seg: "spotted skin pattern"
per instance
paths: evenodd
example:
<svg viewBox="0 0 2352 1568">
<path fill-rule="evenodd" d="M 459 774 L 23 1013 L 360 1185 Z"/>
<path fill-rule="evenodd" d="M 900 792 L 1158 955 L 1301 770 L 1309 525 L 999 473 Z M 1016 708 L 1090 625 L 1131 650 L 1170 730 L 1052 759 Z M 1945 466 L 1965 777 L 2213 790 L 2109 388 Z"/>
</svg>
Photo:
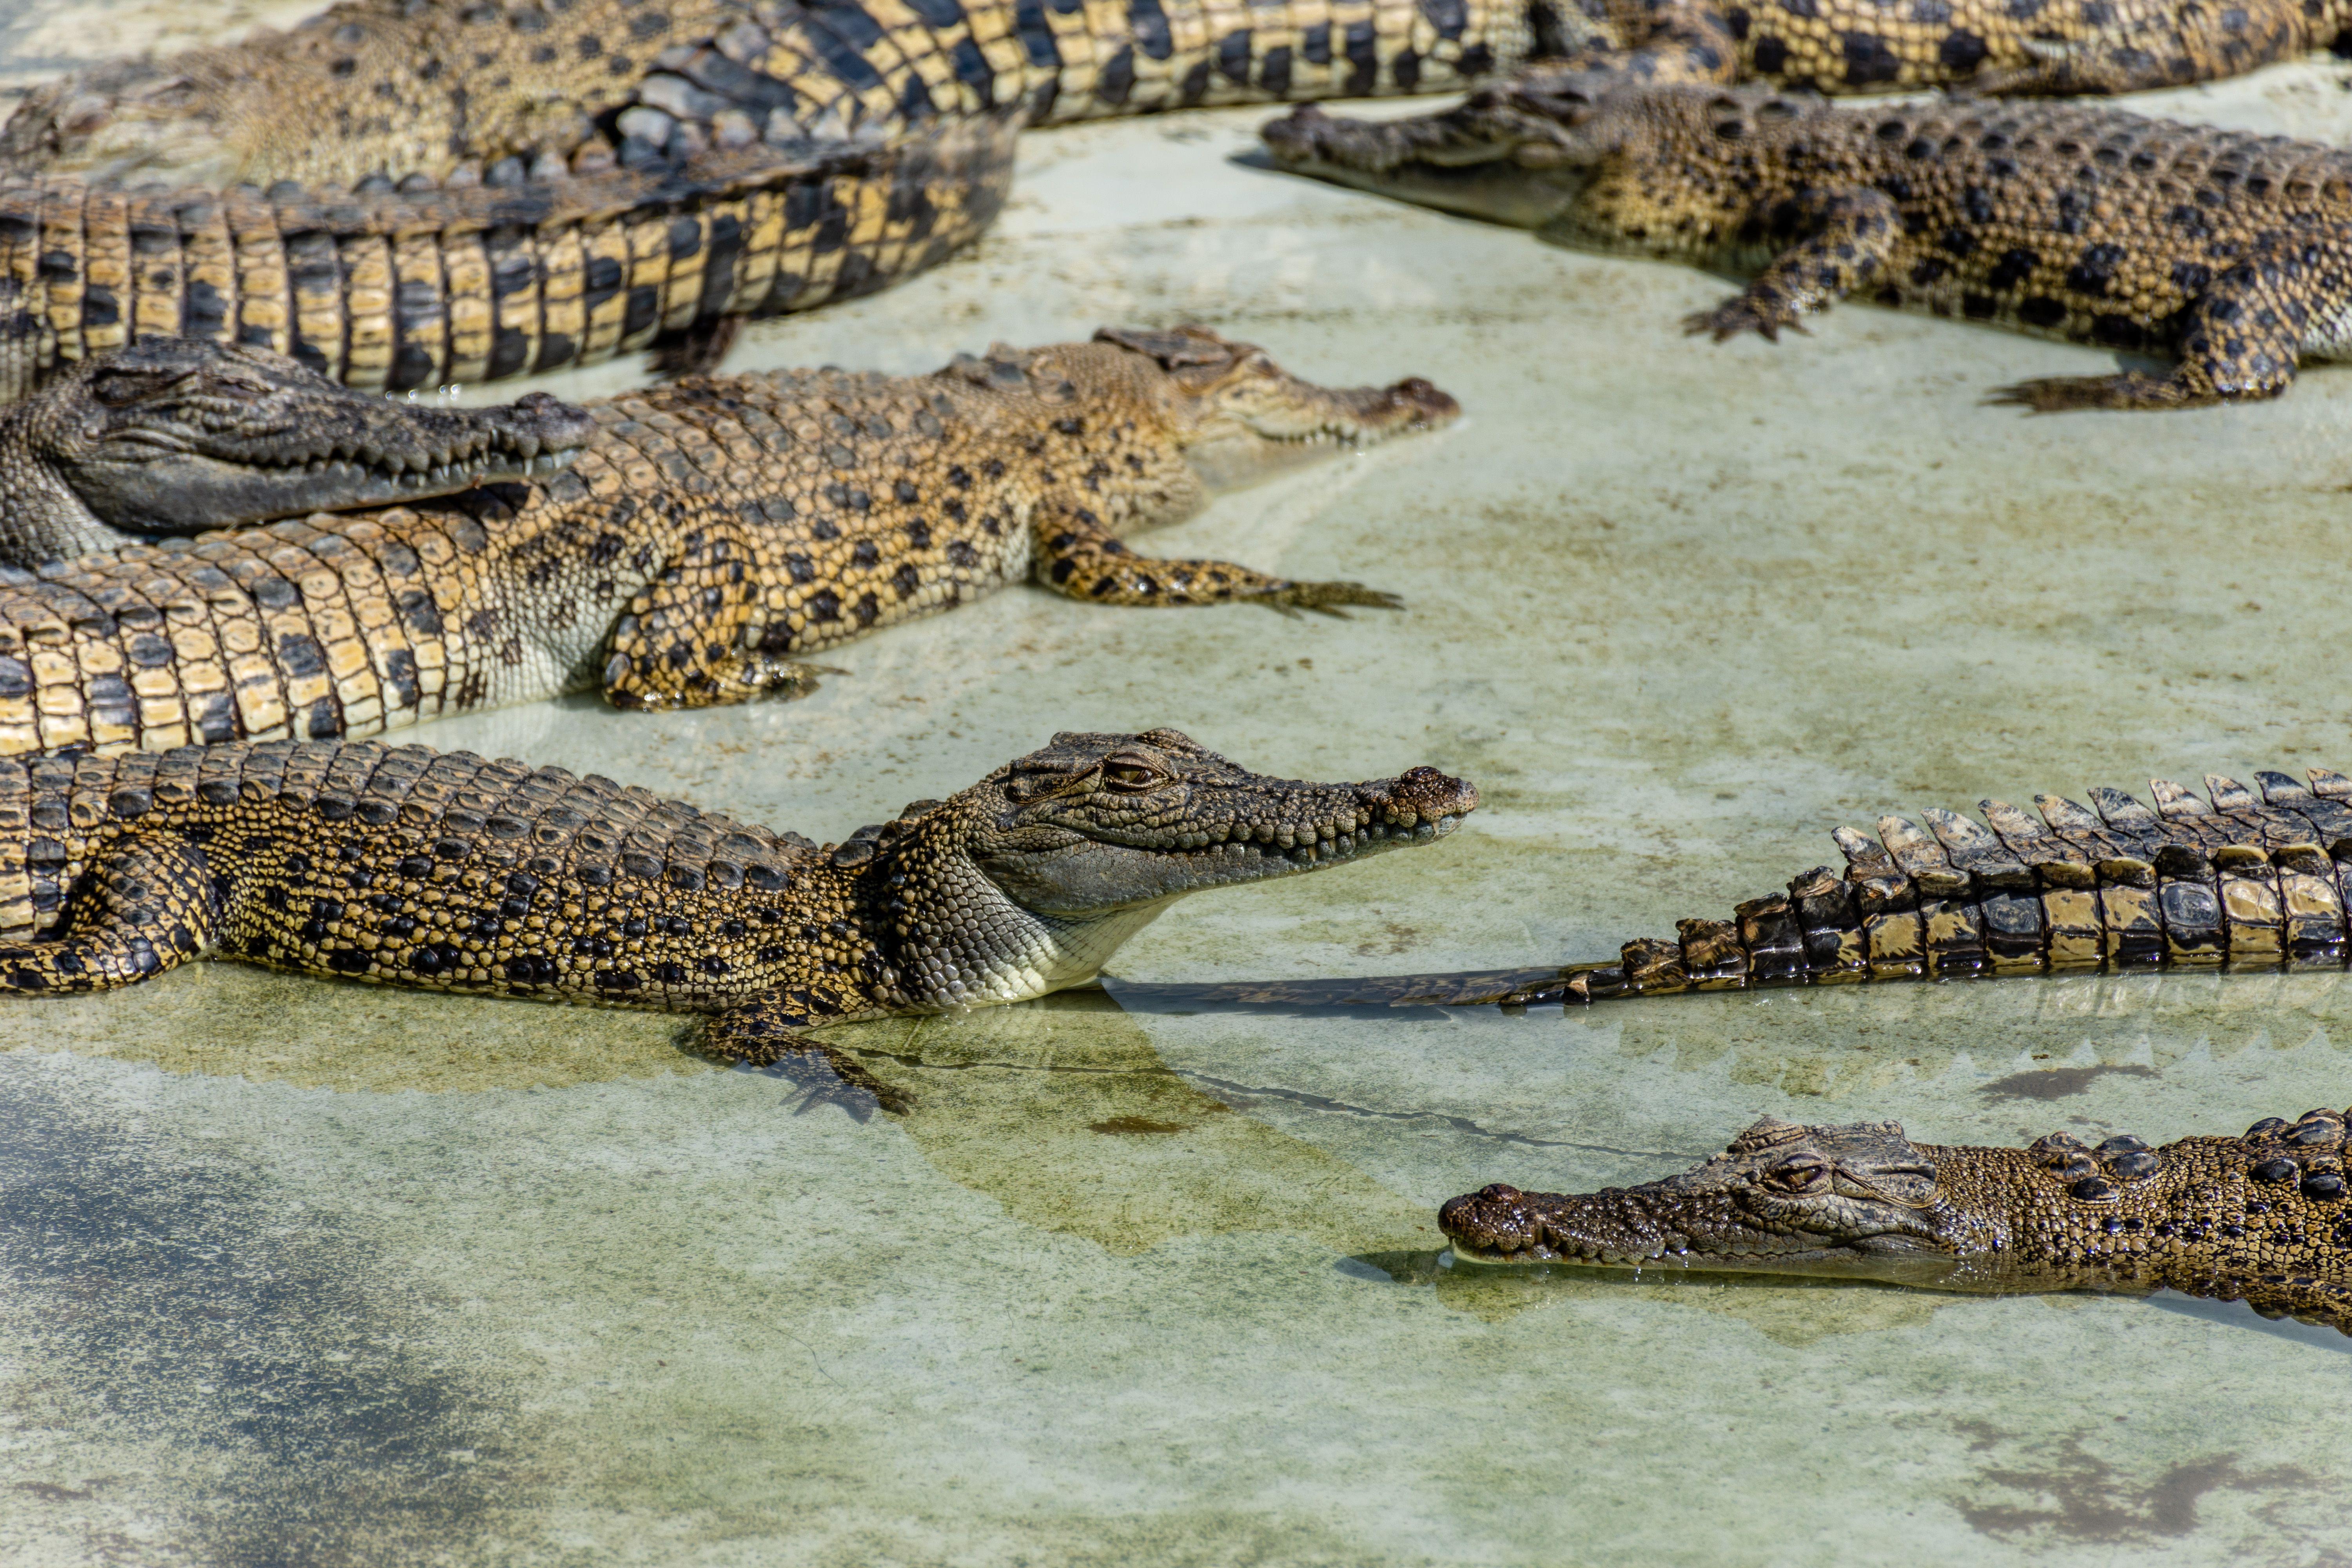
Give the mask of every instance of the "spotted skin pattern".
<svg viewBox="0 0 2352 1568">
<path fill-rule="evenodd" d="M 0 584 L 0 754 L 86 747 L 103 752 L 257 738 L 352 738 L 450 714 L 597 687 L 624 708 L 695 707 L 807 692 L 820 671 L 806 656 L 1020 581 L 1101 605 L 1186 606 L 1240 601 L 1331 613 L 1397 601 L 1359 584 L 1303 583 L 1216 561 L 1143 558 L 1119 536 L 1191 514 L 1209 493 L 1190 456 L 1213 448 L 1227 478 L 1448 422 L 1456 405 L 1425 383 L 1332 390 L 1292 378 L 1255 348 L 1189 329 L 1165 332 L 1107 331 L 1095 342 L 994 351 L 923 378 L 809 372 L 688 380 L 593 405 L 593 434 L 570 468 L 540 483 L 488 487 L 441 501 L 303 519 L 75 558 Z"/>
<path fill-rule="evenodd" d="M 1755 80 L 1834 95 L 1962 87 L 1982 95 L 2119 93 L 2220 79 L 2335 43 L 2352 13 L 2333 0 L 2271 0 L 2219 8 L 2193 0 L 1931 0 L 1900 6 L 1872 0 L 1754 0 L 1751 4 L 1715 5 L 1697 0 L 1592 0 L 1561 33 L 1561 46 L 1533 71 L 1601 70 L 1643 84 L 1719 84 Z"/>
<path fill-rule="evenodd" d="M 2127 1134 L 2090 1145 L 2062 1131 L 2021 1149 L 1916 1144 L 1894 1121 L 1809 1127 L 1766 1116 L 1702 1166 L 1658 1181 L 1584 1194 L 1528 1193 L 1500 1184 L 1448 1201 L 1438 1216 L 1457 1259 L 1466 1263 L 1552 1263 L 1871 1279 L 1977 1292 L 2173 1289 L 2201 1298 L 2245 1301 L 2264 1317 L 2292 1316 L 2352 1333 L 2352 1213 L 2346 1173 L 2347 1112 L 2318 1108 L 2294 1121 L 2265 1116 L 2240 1137 L 2190 1136 L 2158 1148 Z"/>
<path fill-rule="evenodd" d="M 1441 115 L 1372 124 L 1302 112 L 1266 128 L 1275 153 L 1302 172 L 1529 226 L 1559 243 L 1755 274 L 1741 296 L 1685 323 L 1717 339 L 1777 331 L 1847 297 L 2112 349 L 2176 358 L 2170 373 L 2038 379 L 2002 390 L 1996 399 L 2034 409 L 2169 409 L 2275 396 L 2291 385 L 2300 361 L 2352 358 L 2352 154 L 2316 143 L 2165 121 L 2090 106 L 1961 100 L 1859 110 L 1754 89 L 1633 89 L 1590 76 L 1555 79 L 1542 91 L 1491 91 Z"/>
<path fill-rule="evenodd" d="M 732 321 L 871 291 L 932 265 L 986 228 L 1004 199 L 1023 125 L 1199 105 L 1443 89 L 1529 56 L 1526 12 L 1477 0 L 1282 0 L 1244 6 L 1185 0 L 1018 0 L 1007 5 L 654 5 L 625 0 L 499 5 L 484 0 L 360 0 L 289 32 L 166 59 L 101 65 L 32 95 L 0 145 L 0 400 L 25 396 L 59 366 L 152 333 L 206 337 L 272 348 L 359 388 L 478 382 L 595 362 L 664 341 L 685 369 L 714 363 Z"/>
<path fill-rule="evenodd" d="M 110 990 L 204 954 L 381 984 L 712 1015 L 705 1048 L 724 1059 L 791 1067 L 825 1084 L 837 1074 L 889 1104 L 888 1090 L 801 1037 L 824 1023 L 1018 1001 L 1089 979 L 1120 942 L 1181 895 L 1326 868 L 1440 837 L 1478 804 L 1475 787 L 1424 766 L 1391 779 L 1327 784 L 1258 776 L 1168 729 L 1134 735 L 1065 734 L 947 800 L 913 802 L 896 819 L 824 847 L 600 777 L 416 747 L 280 742 L 125 755 L 0 760 L 0 995 Z"/>
</svg>

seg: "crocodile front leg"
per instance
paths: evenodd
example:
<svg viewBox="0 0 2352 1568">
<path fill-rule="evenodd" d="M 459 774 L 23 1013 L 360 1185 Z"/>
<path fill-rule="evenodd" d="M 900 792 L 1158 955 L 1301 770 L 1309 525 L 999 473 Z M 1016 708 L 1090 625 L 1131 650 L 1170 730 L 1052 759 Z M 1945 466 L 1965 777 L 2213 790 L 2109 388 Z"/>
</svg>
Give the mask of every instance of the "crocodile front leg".
<svg viewBox="0 0 2352 1568">
<path fill-rule="evenodd" d="M 1751 330 L 1772 342 L 1783 327 L 1801 327 L 1801 317 L 1821 311 L 1878 275 L 1886 266 L 1902 234 L 1897 205 L 1883 191 L 1862 189 L 1806 192 L 1769 214 L 1773 228 L 1803 237 L 1776 258 L 1741 294 L 1715 310 L 1686 317 L 1683 326 L 1691 334 L 1708 333 L 1718 342 Z"/>
<path fill-rule="evenodd" d="M 1347 619 L 1344 605 L 1400 610 L 1403 603 L 1398 596 L 1352 582 L 1301 582 L 1272 576 L 1244 566 L 1216 560 L 1153 558 L 1136 555 L 1089 511 L 1076 508 L 1048 511 L 1034 521 L 1036 581 L 1066 596 L 1103 604 L 1142 606 L 1197 605 L 1239 601 L 1260 604 L 1292 616 L 1306 609 Z"/>
<path fill-rule="evenodd" d="M 876 1106 L 893 1114 L 905 1115 L 914 1102 L 905 1092 L 884 1082 L 846 1054 L 814 1041 L 806 1032 L 814 1022 L 803 1000 L 782 993 L 771 993 L 713 1016 L 707 1025 L 702 1051 L 714 1058 L 773 1072 L 805 1090 L 804 1110 L 826 1103 L 840 1104 L 861 1121 Z"/>
</svg>

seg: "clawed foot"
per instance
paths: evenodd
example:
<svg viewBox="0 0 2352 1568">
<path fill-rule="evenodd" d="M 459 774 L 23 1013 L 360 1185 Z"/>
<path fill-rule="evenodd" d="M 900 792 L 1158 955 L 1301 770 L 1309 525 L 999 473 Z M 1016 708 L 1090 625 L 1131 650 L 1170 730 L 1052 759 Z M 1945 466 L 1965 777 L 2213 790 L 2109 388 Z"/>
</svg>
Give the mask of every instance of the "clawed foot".
<svg viewBox="0 0 2352 1568">
<path fill-rule="evenodd" d="M 1803 334 L 1808 331 L 1796 311 L 1777 297 L 1742 294 L 1712 310 L 1695 313 L 1684 319 L 1683 329 L 1689 335 L 1709 334 L 1717 343 L 1750 331 L 1777 343 L 1779 332 L 1785 328 Z"/>
<path fill-rule="evenodd" d="M 765 656 L 751 655 L 745 658 L 739 676 L 746 684 L 759 689 L 766 700 L 793 700 L 809 696 L 820 689 L 822 676 L 846 676 L 847 669 L 803 662 L 775 659 Z"/>
<path fill-rule="evenodd" d="M 1247 597 L 1249 601 L 1276 610 L 1288 617 L 1297 618 L 1303 610 L 1343 619 L 1351 618 L 1342 605 L 1353 605 L 1401 611 L 1405 605 L 1400 596 L 1358 584 L 1347 582 L 1301 583 L 1285 581 Z"/>
<path fill-rule="evenodd" d="M 797 1047 L 781 1046 L 764 1061 L 749 1053 L 740 1059 L 740 1066 L 787 1080 L 804 1092 L 795 1113 L 802 1114 L 826 1105 L 837 1105 L 861 1124 L 869 1119 L 875 1109 L 903 1117 L 914 1104 L 912 1096 L 880 1080 L 853 1058 L 828 1047 L 804 1043 Z"/>
<path fill-rule="evenodd" d="M 1994 390 L 1985 400 L 1988 406 L 2022 406 L 2036 414 L 2086 410 L 2160 410 L 2188 407 L 2219 400 L 2200 396 L 2168 378 L 2136 372 L 2105 376 L 2037 378 Z"/>
</svg>

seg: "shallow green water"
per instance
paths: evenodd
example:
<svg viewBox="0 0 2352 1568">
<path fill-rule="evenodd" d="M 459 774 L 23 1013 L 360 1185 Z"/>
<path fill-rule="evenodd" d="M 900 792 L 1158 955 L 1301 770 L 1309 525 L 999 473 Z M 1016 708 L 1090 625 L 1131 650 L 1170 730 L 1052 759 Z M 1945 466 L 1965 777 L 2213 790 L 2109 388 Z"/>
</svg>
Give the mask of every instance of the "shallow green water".
<svg viewBox="0 0 2352 1568">
<path fill-rule="evenodd" d="M 0 1558 L 14 1563 L 1225 1564 L 2341 1562 L 2347 1470 L 2336 1409 L 2352 1341 L 2179 1300 L 1957 1298 L 1873 1288 L 1458 1273 L 1439 1267 L 1435 1204 L 1492 1179 L 1546 1188 L 1644 1179 L 1707 1153 L 1756 1115 L 1896 1119 L 1935 1142 L 2020 1142 L 2057 1128 L 2163 1139 L 2351 1100 L 2352 985 L 2326 976 L 2106 978 L 1684 998 L 1550 1016 L 1124 1013 L 1108 995 L 841 1033 L 920 1105 L 904 1122 L 797 1110 L 783 1086 L 684 1055 L 676 1020 L 338 986 L 215 964 L 104 998 L 14 1004 L 0 1019 Z M 1295 623 L 1248 610 L 1122 613 L 1018 591 L 828 656 L 852 672 L 800 704 L 648 718 L 573 701 L 434 726 L 415 738 L 598 771 L 823 837 L 962 784 L 1058 728 L 1177 727 L 1263 770 L 1355 778 L 1429 762 L 1478 781 L 1486 806 L 1442 846 L 1180 908 L 1125 951 L 1117 973 L 1138 982 L 1360 973 L 1585 959 L 1767 890 L 1832 853 L 1825 830 L 1893 809 L 2352 759 L 2340 655 L 2352 369 L 2315 371 L 2274 407 L 2029 420 L 1979 400 L 2006 381 L 2099 367 L 2092 352 L 1853 307 L 1780 346 L 1691 342 L 1675 326 L 1725 285 L 1672 268 L 1600 259 L 1230 164 L 1259 116 L 1237 112 L 1037 135 L 1007 221 L 975 254 L 885 297 L 755 330 L 732 362 L 928 369 L 956 350 L 1191 317 L 1260 342 L 1317 380 L 1435 379 L 1471 411 L 1454 431 L 1252 490 L 1148 544 L 1402 592 L 1406 614 Z M 2346 139 L 2352 95 L 2315 65 L 2170 100 L 2175 111 Z M 0 40 L 44 60 L 219 15 L 184 6 L 0 12 Z M 631 364 L 556 384 L 580 395 L 628 384 Z"/>
</svg>

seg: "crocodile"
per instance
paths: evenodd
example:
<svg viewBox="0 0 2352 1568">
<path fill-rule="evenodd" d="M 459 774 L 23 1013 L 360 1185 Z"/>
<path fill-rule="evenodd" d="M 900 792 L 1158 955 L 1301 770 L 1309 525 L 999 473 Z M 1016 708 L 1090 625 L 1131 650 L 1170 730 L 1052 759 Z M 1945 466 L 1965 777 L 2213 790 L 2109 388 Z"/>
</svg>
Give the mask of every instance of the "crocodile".
<svg viewBox="0 0 2352 1568">
<path fill-rule="evenodd" d="M 1397 605 L 1391 595 L 1351 583 L 1303 583 L 1220 562 L 1140 557 L 1119 536 L 1190 515 L 1216 487 L 1452 419 L 1456 405 L 1425 382 L 1335 391 L 1293 378 L 1256 347 L 1187 327 L 1168 331 L 1103 330 L 1093 342 L 964 356 L 937 374 L 902 379 L 826 371 L 688 379 L 592 405 L 594 433 L 567 468 L 548 478 L 431 500 L 135 544 L 50 564 L 0 583 L 0 754 L 76 748 L 105 752 L 268 738 L 351 739 L 438 716 L 600 687 L 617 707 L 669 709 L 806 693 L 823 671 L 806 655 L 1023 580 L 1097 605 L 1180 605 L 1245 601 L 1293 613 Z M 227 352 L 191 342 L 191 356 Z"/>
<path fill-rule="evenodd" d="M 266 345 L 356 387 L 402 389 L 537 373 L 662 342 L 672 368 L 709 368 L 736 321 L 873 290 L 933 264 L 987 227 L 1004 200 L 1023 127 L 1180 107 L 1445 89 L 1532 56 L 1542 0 L 1271 0 L 1240 8 L 1182 1 L 926 0 L 910 6 L 705 4 L 662 9 L 625 0 L 355 0 L 291 31 L 158 60 L 111 62 L 37 91 L 11 121 L 0 163 L 0 402 L 26 395 L 57 367 L 148 335 L 186 335 Z"/>
<path fill-rule="evenodd" d="M 79 366 L 36 400 L 0 409 L 0 563 L 36 563 L 118 546 L 131 536 L 189 531 L 454 493 L 482 484 L 551 476 L 572 461 L 594 427 L 587 413 L 536 392 L 512 405 L 470 411 L 396 402 L 344 388 L 268 350 L 176 339 L 152 339 Z"/>
<path fill-rule="evenodd" d="M 1914 1144 L 1896 1121 L 1809 1126 L 1765 1116 L 1702 1165 L 1654 1182 L 1581 1194 L 1529 1193 L 1497 1184 L 1444 1203 L 1438 1217 L 1456 1261 L 1479 1264 L 1561 1263 L 1618 1268 L 1696 1270 L 1872 1280 L 1957 1291 L 2175 1290 L 2201 1298 L 2244 1301 L 2265 1317 L 2293 1316 L 2352 1333 L 2352 1209 L 2346 1202 L 2347 1112 L 2321 1108 L 2293 1121 L 2265 1116 L 2239 1137 L 2191 1136 L 2155 1148 L 2133 1135 L 2112 1136 L 2094 1147 L 2062 1131 L 2021 1149 Z"/>
<path fill-rule="evenodd" d="M 824 847 L 591 775 L 413 746 L 280 741 L 122 755 L 0 760 L 0 994 L 52 994 L 118 988 L 206 954 L 323 975 L 450 991 L 709 1014 L 702 1048 L 722 1059 L 807 1071 L 815 1089 L 840 1078 L 891 1105 L 891 1091 L 806 1035 L 826 1024 L 1021 1001 L 1087 981 L 1111 952 L 1182 895 L 1328 868 L 1444 836 L 1478 804 L 1475 787 L 1425 765 L 1374 782 L 1320 784 L 1257 775 L 1167 728 L 1134 734 L 1064 733 L 944 801 L 914 801 L 891 820 Z"/>
<path fill-rule="evenodd" d="M 2317 143 L 2166 121 L 2086 104 L 1956 100 L 1854 110 L 1748 89 L 1631 86 L 1603 76 L 1525 77 L 1434 116 L 1372 124 L 1302 110 L 1265 128 L 1275 157 L 1300 172 L 1539 231 L 1544 237 L 1577 247 L 1677 259 L 1754 276 L 1742 294 L 1684 323 L 1719 341 L 1753 331 L 1768 339 L 1848 296 L 2175 362 L 2169 370 L 2026 380 L 1994 395 L 2032 410 L 2176 408 L 2279 395 L 2293 383 L 2300 362 L 2352 356 L 2352 154 Z"/>
</svg>

